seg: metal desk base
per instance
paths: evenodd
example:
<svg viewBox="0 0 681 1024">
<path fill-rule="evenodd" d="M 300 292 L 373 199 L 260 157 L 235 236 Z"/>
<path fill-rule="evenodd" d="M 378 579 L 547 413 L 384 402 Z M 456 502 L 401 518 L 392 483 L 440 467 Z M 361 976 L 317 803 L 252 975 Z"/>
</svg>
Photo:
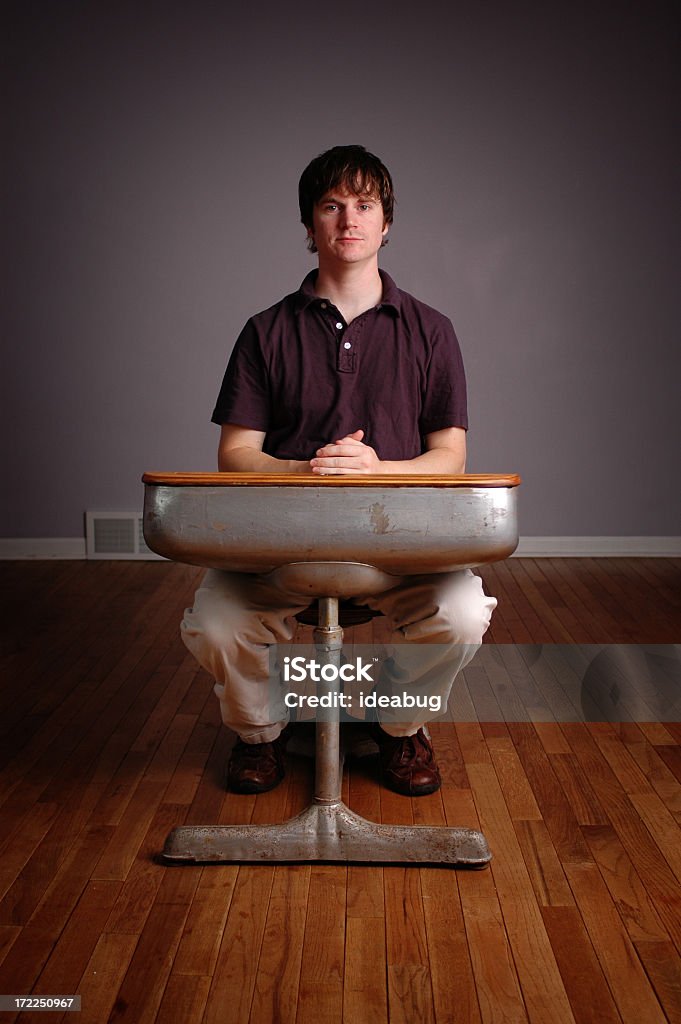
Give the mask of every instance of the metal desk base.
<svg viewBox="0 0 681 1024">
<path fill-rule="evenodd" d="M 481 868 L 491 860 L 491 853 L 483 834 L 471 829 L 448 827 L 386 825 L 369 821 L 351 810 L 341 801 L 342 756 L 340 748 L 340 726 L 337 718 L 316 723 L 316 772 L 314 801 L 304 811 L 283 823 L 267 825 L 191 826 L 176 828 L 168 835 L 162 857 L 169 862 L 337 862 L 447 864 Z M 338 598 L 321 598 L 319 602 L 319 621 L 314 637 L 318 652 L 331 662 L 340 658 L 343 634 L 338 622 Z"/>
<path fill-rule="evenodd" d="M 470 829 L 421 826 L 392 826 L 371 822 L 352 811 L 342 801 L 330 804 L 313 803 L 298 815 L 281 824 L 251 826 L 195 826 L 177 828 L 168 836 L 163 853 L 166 861 L 215 862 L 295 862 L 302 861 L 446 864 L 484 868 L 492 856 L 482 833 Z"/>
</svg>

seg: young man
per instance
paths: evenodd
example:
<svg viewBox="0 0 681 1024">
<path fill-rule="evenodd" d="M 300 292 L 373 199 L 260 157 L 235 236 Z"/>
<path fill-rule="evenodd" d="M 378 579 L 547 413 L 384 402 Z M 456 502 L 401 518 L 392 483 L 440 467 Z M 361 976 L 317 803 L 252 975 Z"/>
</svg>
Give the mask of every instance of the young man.
<svg viewBox="0 0 681 1024">
<path fill-rule="evenodd" d="M 401 290 L 378 266 L 378 255 L 393 219 L 394 194 L 390 175 L 379 159 L 360 146 L 335 147 L 310 162 L 299 184 L 300 211 L 311 251 L 317 254 L 318 268 L 306 277 L 299 290 L 248 321 L 232 352 L 212 420 L 221 425 L 218 461 L 220 471 L 307 473 L 345 475 L 400 473 L 456 474 L 464 471 L 467 421 L 465 380 L 459 345 L 449 319 Z M 229 786 L 237 792 L 263 792 L 276 786 L 284 776 L 286 711 L 273 716 L 269 688 L 269 645 L 290 641 L 301 599 L 275 589 L 261 577 L 210 570 L 182 622 L 184 643 L 215 679 L 224 722 L 239 734 L 227 769 Z M 386 614 L 395 643 L 417 642 L 418 657 L 407 671 L 410 687 L 440 693 L 444 708 L 455 675 L 474 656 L 497 602 L 484 594 L 480 578 L 467 571 L 402 579 L 386 593 L 357 600 Z M 436 791 L 441 781 L 424 718 L 416 722 L 399 721 L 387 711 L 372 731 L 379 747 L 385 785 L 404 795 L 420 795 Z M 398 655 L 383 666 L 384 682 L 406 678 Z"/>
</svg>

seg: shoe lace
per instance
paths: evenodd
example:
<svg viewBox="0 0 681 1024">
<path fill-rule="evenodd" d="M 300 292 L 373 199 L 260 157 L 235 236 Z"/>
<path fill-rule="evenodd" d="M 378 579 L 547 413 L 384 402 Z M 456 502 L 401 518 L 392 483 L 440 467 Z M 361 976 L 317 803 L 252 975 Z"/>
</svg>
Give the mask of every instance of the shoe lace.
<svg viewBox="0 0 681 1024">
<path fill-rule="evenodd" d="M 402 742 L 399 763 L 402 764 L 409 763 L 415 760 L 429 762 L 431 759 L 431 751 L 429 746 L 422 734 L 420 729 L 417 733 L 403 737 Z"/>
<path fill-rule="evenodd" d="M 240 752 L 242 760 L 256 763 L 266 757 L 276 760 L 277 756 L 274 743 L 262 743 L 250 744 L 240 741 Z"/>
</svg>

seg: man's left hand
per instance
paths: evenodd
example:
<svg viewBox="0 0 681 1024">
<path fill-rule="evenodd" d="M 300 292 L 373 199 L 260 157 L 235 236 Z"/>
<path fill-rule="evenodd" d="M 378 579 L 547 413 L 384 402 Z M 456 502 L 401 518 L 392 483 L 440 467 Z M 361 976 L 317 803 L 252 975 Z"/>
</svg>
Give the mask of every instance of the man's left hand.
<svg viewBox="0 0 681 1024">
<path fill-rule="evenodd" d="M 362 442 L 364 431 L 360 429 L 317 450 L 316 457 L 309 461 L 313 473 L 320 475 L 336 475 L 375 474 L 380 473 L 381 463 L 374 449 Z"/>
</svg>

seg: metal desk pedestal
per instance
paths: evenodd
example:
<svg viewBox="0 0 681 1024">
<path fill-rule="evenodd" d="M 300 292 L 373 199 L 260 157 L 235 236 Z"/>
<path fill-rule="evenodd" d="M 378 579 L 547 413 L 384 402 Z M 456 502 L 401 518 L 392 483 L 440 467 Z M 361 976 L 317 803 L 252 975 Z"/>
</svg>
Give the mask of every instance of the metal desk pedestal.
<svg viewBox="0 0 681 1024">
<path fill-rule="evenodd" d="M 173 829 L 166 841 L 162 856 L 168 861 L 211 862 L 293 862 L 300 861 L 414 863 L 484 867 L 492 857 L 483 833 L 466 828 L 386 825 L 372 822 L 355 813 L 341 800 L 342 758 L 340 747 L 340 727 L 337 710 L 329 712 L 329 721 L 317 721 L 315 736 L 315 791 L 313 803 L 299 814 L 283 823 L 270 825 L 190 826 Z M 314 641 L 321 662 L 339 663 L 344 634 L 338 622 L 338 598 L 321 598 L 319 602 L 319 622 L 314 631 Z M 318 693 L 323 696 L 325 683 L 319 682 Z"/>
</svg>

